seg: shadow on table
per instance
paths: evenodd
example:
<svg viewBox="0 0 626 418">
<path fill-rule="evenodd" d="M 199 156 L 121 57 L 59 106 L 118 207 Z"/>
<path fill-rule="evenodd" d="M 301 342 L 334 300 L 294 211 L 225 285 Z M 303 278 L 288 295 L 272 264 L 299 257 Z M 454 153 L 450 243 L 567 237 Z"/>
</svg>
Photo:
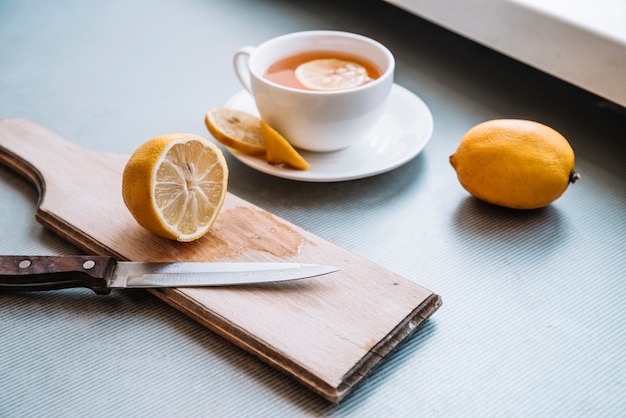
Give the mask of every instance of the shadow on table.
<svg viewBox="0 0 626 418">
<path fill-rule="evenodd" d="M 229 191 L 238 196 L 271 211 L 276 208 L 284 208 L 290 210 L 315 210 L 331 208 L 335 210 L 342 207 L 360 205 L 365 206 L 373 201 L 390 200 L 402 195 L 402 191 L 411 187 L 417 187 L 423 181 L 426 161 L 424 155 L 420 154 L 410 162 L 394 170 L 367 178 L 338 182 L 305 182 L 281 179 L 257 171 L 244 165 L 230 156 L 226 156 L 232 173 L 229 182 Z"/>
<path fill-rule="evenodd" d="M 565 219 L 555 206 L 549 206 L 542 208 L 530 210 L 517 210 L 492 205 L 472 197 L 467 197 L 459 206 L 455 212 L 453 225 L 460 238 L 466 241 L 464 247 L 473 250 L 479 248 L 483 251 L 492 251 L 496 252 L 513 250 L 522 251 L 535 257 L 545 256 L 564 244 L 568 236 Z"/>
</svg>

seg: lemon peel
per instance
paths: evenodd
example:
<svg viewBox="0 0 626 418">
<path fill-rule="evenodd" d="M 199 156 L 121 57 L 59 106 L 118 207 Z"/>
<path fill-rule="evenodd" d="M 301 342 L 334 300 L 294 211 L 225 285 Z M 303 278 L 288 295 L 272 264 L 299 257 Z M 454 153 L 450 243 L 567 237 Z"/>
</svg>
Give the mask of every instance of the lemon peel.
<svg viewBox="0 0 626 418">
<path fill-rule="evenodd" d="M 293 148 L 289 142 L 270 126 L 266 122 L 261 122 L 261 132 L 265 140 L 266 146 L 266 159 L 271 164 L 279 165 L 284 164 L 300 170 L 306 170 L 310 168 L 310 164 Z"/>
</svg>

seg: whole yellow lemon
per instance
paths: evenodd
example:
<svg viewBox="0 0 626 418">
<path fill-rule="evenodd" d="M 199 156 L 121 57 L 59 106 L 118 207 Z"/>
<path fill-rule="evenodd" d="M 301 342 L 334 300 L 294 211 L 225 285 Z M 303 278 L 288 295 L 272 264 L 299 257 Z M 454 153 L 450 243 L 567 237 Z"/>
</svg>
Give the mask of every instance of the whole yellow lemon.
<svg viewBox="0 0 626 418">
<path fill-rule="evenodd" d="M 574 152 L 566 139 L 555 130 L 543 124 L 528 120 L 500 119 L 483 122 L 470 129 L 463 137 L 458 148 L 450 158 L 450 162 L 456 172 L 461 185 L 471 194 L 477 198 L 493 204 L 516 209 L 532 209 L 547 206 L 563 194 L 570 183 L 574 183 L 580 176 L 574 170 L 575 159 Z"/>
</svg>

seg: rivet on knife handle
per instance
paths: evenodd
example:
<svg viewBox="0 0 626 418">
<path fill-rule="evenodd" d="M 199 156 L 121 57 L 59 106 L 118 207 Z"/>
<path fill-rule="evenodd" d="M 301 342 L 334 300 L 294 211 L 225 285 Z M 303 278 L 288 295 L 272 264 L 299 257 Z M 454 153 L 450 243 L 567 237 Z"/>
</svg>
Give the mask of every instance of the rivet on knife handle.
<svg viewBox="0 0 626 418">
<path fill-rule="evenodd" d="M 92 289 L 98 294 L 109 294 L 108 280 L 113 273 L 117 261 L 112 257 L 86 256 L 74 256 L 70 257 L 54 256 L 1 256 L 0 261 L 0 291 L 18 291 L 51 290 L 78 287 L 84 287 Z"/>
</svg>

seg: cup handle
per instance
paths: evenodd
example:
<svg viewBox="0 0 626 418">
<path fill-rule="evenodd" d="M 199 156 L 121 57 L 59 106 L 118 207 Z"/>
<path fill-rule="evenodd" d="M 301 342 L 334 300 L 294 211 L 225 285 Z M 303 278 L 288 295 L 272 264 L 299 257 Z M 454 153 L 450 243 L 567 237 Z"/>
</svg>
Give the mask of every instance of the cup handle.
<svg viewBox="0 0 626 418">
<path fill-rule="evenodd" d="M 248 62 L 250 55 L 254 52 L 255 48 L 251 46 L 245 46 L 235 53 L 233 60 L 234 68 L 237 77 L 244 88 L 251 94 L 253 94 L 252 91 L 250 77 L 251 77 Z"/>
</svg>

